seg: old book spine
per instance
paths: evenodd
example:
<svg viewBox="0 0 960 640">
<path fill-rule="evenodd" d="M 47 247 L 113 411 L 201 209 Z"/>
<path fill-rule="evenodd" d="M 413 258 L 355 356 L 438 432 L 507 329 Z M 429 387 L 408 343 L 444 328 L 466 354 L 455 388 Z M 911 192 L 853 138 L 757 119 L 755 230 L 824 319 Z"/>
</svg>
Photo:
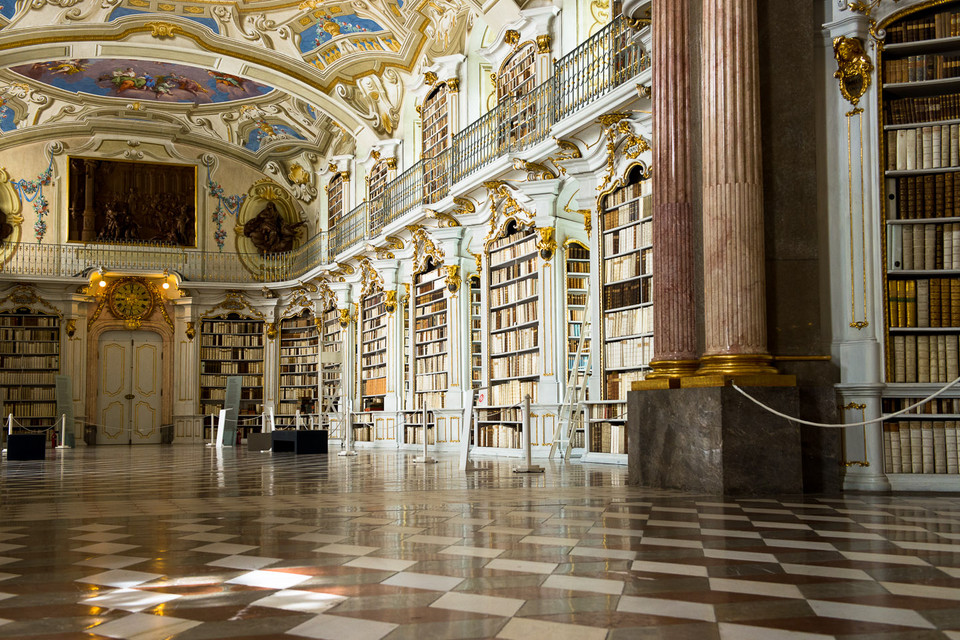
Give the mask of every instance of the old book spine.
<svg viewBox="0 0 960 640">
<path fill-rule="evenodd" d="M 895 473 L 902 473 L 903 468 L 901 456 L 902 456 L 900 444 L 900 427 L 899 423 L 892 423 L 886 426 L 885 432 L 889 437 L 890 463 L 887 468 L 888 472 Z"/>
<path fill-rule="evenodd" d="M 929 279 L 922 279 L 917 281 L 917 327 L 929 327 Z"/>
<path fill-rule="evenodd" d="M 902 268 L 906 270 L 910 270 L 914 269 L 914 230 L 912 225 L 900 225 L 902 250 L 901 257 Z"/>
<path fill-rule="evenodd" d="M 934 473 L 934 463 L 932 421 L 925 420 L 921 422 L 920 439 L 920 454 L 919 458 L 921 473 Z M 914 458 L 915 466 L 916 469 L 916 458 Z"/>
<path fill-rule="evenodd" d="M 930 323 L 930 327 L 941 327 L 941 290 L 940 279 L 932 278 L 930 281 L 929 303 Z"/>
<path fill-rule="evenodd" d="M 915 383 L 918 381 L 917 374 L 917 335 L 905 335 L 905 381 L 909 383 Z"/>
<path fill-rule="evenodd" d="M 926 335 L 919 335 L 917 338 L 917 366 L 918 378 L 917 382 L 922 383 L 930 383 L 930 336 Z"/>
<path fill-rule="evenodd" d="M 896 335 L 891 338 L 893 343 L 894 379 L 894 383 L 903 383 L 907 382 L 906 375 L 906 364 L 905 341 L 905 336 L 901 335 Z"/>
<path fill-rule="evenodd" d="M 924 262 L 924 269 L 932 271 L 936 269 L 936 257 L 937 253 L 936 240 L 936 225 L 932 224 L 922 224 L 924 235 L 924 246 L 923 250 Z"/>
<path fill-rule="evenodd" d="M 952 381 L 960 377 L 960 352 L 958 352 L 958 337 L 956 333 L 945 336 L 946 344 L 946 381 Z"/>
<path fill-rule="evenodd" d="M 916 284 L 916 280 L 908 280 L 904 282 L 903 306 L 905 307 L 905 324 L 901 326 L 910 327 L 917 327 L 917 309 Z"/>
</svg>

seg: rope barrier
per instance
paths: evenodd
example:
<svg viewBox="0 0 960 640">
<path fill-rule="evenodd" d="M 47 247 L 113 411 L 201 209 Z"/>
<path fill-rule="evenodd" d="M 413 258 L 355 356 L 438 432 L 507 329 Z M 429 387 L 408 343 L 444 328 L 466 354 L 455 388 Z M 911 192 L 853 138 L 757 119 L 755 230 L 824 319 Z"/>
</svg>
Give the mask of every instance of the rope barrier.
<svg viewBox="0 0 960 640">
<path fill-rule="evenodd" d="M 792 422 L 809 426 L 828 428 L 843 428 L 867 425 L 884 421 L 903 415 L 943 394 L 960 382 L 960 376 L 948 384 L 925 398 L 896 412 L 868 420 L 851 423 L 840 424 L 813 422 L 790 416 L 768 406 L 751 396 L 735 384 L 730 385 L 745 397 L 767 411 Z"/>
</svg>

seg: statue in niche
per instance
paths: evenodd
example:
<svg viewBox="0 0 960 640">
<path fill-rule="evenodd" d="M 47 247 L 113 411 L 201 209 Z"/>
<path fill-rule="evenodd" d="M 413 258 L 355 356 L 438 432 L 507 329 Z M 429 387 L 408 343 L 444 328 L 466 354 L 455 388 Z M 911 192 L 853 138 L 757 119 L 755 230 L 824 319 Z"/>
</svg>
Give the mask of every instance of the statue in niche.
<svg viewBox="0 0 960 640">
<path fill-rule="evenodd" d="M 245 223 L 243 229 L 243 235 L 250 239 L 261 255 L 272 253 L 280 253 L 292 250 L 300 228 L 306 225 L 305 220 L 294 223 L 285 221 L 273 202 L 268 202 L 264 209 L 253 218 Z"/>
<path fill-rule="evenodd" d="M 14 230 L 13 225 L 8 222 L 7 213 L 0 208 L 0 242 L 4 241 L 12 235 Z"/>
</svg>

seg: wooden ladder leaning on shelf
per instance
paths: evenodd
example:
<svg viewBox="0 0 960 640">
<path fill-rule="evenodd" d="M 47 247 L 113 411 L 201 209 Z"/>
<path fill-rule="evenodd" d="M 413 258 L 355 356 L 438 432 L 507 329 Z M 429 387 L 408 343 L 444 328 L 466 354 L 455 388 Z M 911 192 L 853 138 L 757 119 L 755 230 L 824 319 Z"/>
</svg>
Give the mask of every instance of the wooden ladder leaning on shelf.
<svg viewBox="0 0 960 640">
<path fill-rule="evenodd" d="M 569 460 L 573 447 L 573 439 L 578 429 L 586 429 L 587 423 L 586 413 L 587 407 L 583 402 L 592 364 L 592 354 L 596 345 L 591 345 L 586 354 L 586 361 L 583 367 L 580 366 L 590 331 L 590 297 L 588 296 L 583 312 L 584 314 L 575 357 L 568 378 L 559 415 L 558 423 L 548 456 L 552 460 L 559 448 L 563 460 Z M 581 378 L 581 368 L 584 372 Z"/>
</svg>

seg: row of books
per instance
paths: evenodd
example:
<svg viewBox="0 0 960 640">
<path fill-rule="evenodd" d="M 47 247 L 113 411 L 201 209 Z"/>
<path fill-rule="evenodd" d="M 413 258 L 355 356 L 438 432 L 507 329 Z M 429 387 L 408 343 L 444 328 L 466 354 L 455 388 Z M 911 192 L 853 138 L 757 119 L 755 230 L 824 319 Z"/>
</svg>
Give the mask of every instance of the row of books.
<svg viewBox="0 0 960 640">
<path fill-rule="evenodd" d="M 310 315 L 306 316 L 298 317 L 284 319 L 282 325 L 282 332 L 293 331 L 300 329 L 315 329 L 316 325 L 314 318 Z"/>
<path fill-rule="evenodd" d="M 568 307 L 567 311 L 568 313 L 567 318 L 569 322 L 573 322 L 578 323 L 583 322 L 586 316 L 586 308 Z"/>
<path fill-rule="evenodd" d="M 54 384 L 54 378 L 57 372 L 55 369 L 47 372 L 24 372 L 13 370 L 15 371 L 0 371 L 0 385 L 37 385 Z"/>
<path fill-rule="evenodd" d="M 317 399 L 315 393 L 308 389 L 302 388 L 298 388 L 280 387 L 280 400 L 296 400 L 298 401 L 305 397 L 313 400 Z"/>
<path fill-rule="evenodd" d="M 226 375 L 247 374 L 263 374 L 263 362 L 254 360 L 238 362 L 228 362 L 205 360 L 201 362 L 201 374 L 222 374 Z"/>
<path fill-rule="evenodd" d="M 362 380 L 362 396 L 384 395 L 386 392 L 386 377 L 379 377 L 375 378 Z"/>
<path fill-rule="evenodd" d="M 884 60 L 884 82 L 891 83 L 903 83 L 952 78 L 960 76 L 960 56 L 939 54 L 922 54 L 908 56 L 898 59 Z"/>
<path fill-rule="evenodd" d="M 0 314 L 0 325 L 8 327 L 42 327 L 59 328 L 59 317 L 48 315 L 14 314 L 7 313 L 5 314 Z"/>
<path fill-rule="evenodd" d="M 491 313 L 490 318 L 490 330 L 496 330 L 503 329 L 518 324 L 522 324 L 534 321 L 538 319 L 537 306 L 537 300 L 528 302 L 511 307 L 502 308 Z"/>
<path fill-rule="evenodd" d="M 520 329 L 493 334 L 490 337 L 490 349 L 492 357 L 500 354 L 538 346 L 538 340 L 539 326 L 530 326 Z"/>
<path fill-rule="evenodd" d="M 415 409 L 422 411 L 425 405 L 429 410 L 445 408 L 445 391 L 419 391 L 418 389 L 414 399 L 414 405 Z M 422 415 L 416 419 L 418 422 L 422 420 Z"/>
<path fill-rule="evenodd" d="M 493 285 L 501 284 L 521 277 L 533 274 L 537 272 L 537 264 L 531 255 L 531 259 L 523 260 L 508 265 L 491 269 L 490 278 L 490 284 Z"/>
<path fill-rule="evenodd" d="M 420 309 L 431 303 L 437 303 L 444 304 L 444 293 L 445 291 L 441 283 L 432 282 L 427 285 L 432 287 L 436 284 L 436 288 L 426 293 L 421 293 L 416 296 L 416 306 Z"/>
<path fill-rule="evenodd" d="M 319 337 L 315 332 L 311 335 L 298 333 L 296 334 L 283 335 L 280 340 L 281 344 L 300 345 L 315 345 L 319 343 Z"/>
<path fill-rule="evenodd" d="M 604 314 L 604 335 L 608 339 L 645 333 L 653 332 L 653 306 L 649 306 L 616 312 Z"/>
<path fill-rule="evenodd" d="M 237 360 L 262 359 L 262 347 L 201 347 L 201 359 L 206 360 Z"/>
<path fill-rule="evenodd" d="M 482 425 L 477 430 L 477 441 L 475 445 L 480 447 L 499 448 L 519 448 L 521 445 L 522 432 L 513 425 Z"/>
<path fill-rule="evenodd" d="M 386 348 L 386 342 L 385 331 L 383 332 L 377 332 L 370 337 L 364 336 L 361 352 L 365 355 L 369 353 L 381 351 Z"/>
<path fill-rule="evenodd" d="M 9 387 L 0 387 L 0 400 L 24 400 L 55 401 L 55 388 L 49 387 L 14 386 Z"/>
<path fill-rule="evenodd" d="M 956 167 L 960 166 L 960 124 L 949 125 L 929 125 L 915 128 L 886 131 L 887 145 L 887 170 L 917 170 Z"/>
<path fill-rule="evenodd" d="M 228 336 L 231 334 L 262 334 L 264 327 L 263 321 L 203 321 L 201 330 L 202 334 L 208 334 L 224 336 Z"/>
<path fill-rule="evenodd" d="M 373 427 L 369 425 L 361 424 L 353 426 L 353 432 L 352 436 L 354 441 L 365 442 L 373 442 Z"/>
<path fill-rule="evenodd" d="M 491 307 L 496 307 L 516 301 L 528 298 L 538 294 L 538 289 L 539 277 L 533 277 L 515 282 L 505 287 L 493 288 L 489 290 L 489 303 Z"/>
<path fill-rule="evenodd" d="M 960 278 L 936 278 L 915 280 L 888 280 L 888 304 L 889 322 L 891 327 L 960 327 Z"/>
<path fill-rule="evenodd" d="M 56 403 L 45 403 L 40 402 L 36 403 L 27 403 L 3 404 L 3 416 L 5 417 L 10 414 L 13 414 L 15 418 L 28 417 L 32 418 L 41 417 L 53 417 L 56 412 Z"/>
<path fill-rule="evenodd" d="M 537 402 L 537 395 L 538 383 L 534 381 L 509 380 L 504 382 L 496 383 L 491 384 L 487 405 L 512 405 L 519 404 L 526 395 L 530 395 L 532 402 Z"/>
<path fill-rule="evenodd" d="M 942 95 L 919 97 L 908 97 L 889 100 L 885 112 L 885 125 L 891 125 L 930 122 L 960 118 L 960 94 L 947 94 Z"/>
<path fill-rule="evenodd" d="M 611 310 L 651 302 L 651 278 L 646 278 L 622 283 L 604 286 L 604 309 Z"/>
<path fill-rule="evenodd" d="M 418 358 L 416 362 L 416 370 L 417 374 L 428 373 L 445 372 L 449 370 L 449 364 L 448 355 L 444 354 Z"/>
<path fill-rule="evenodd" d="M 960 268 L 960 223 L 932 224 L 934 223 L 913 225 L 897 225 L 900 229 L 900 247 L 899 266 L 894 255 L 894 269 L 898 268 L 906 270 L 932 270 Z M 892 238 L 897 241 L 895 230 Z"/>
<path fill-rule="evenodd" d="M 404 432 L 405 435 L 404 442 L 408 444 L 423 444 L 423 430 L 422 426 L 406 426 Z M 434 424 L 429 424 L 427 430 L 427 444 L 432 445 L 436 443 Z M 419 420 L 423 418 L 418 418 Z"/>
<path fill-rule="evenodd" d="M 201 378 L 200 382 L 202 387 L 226 387 L 228 376 L 224 375 L 208 374 L 201 374 Z M 262 376 L 254 375 L 243 375 L 241 383 L 242 387 L 260 387 L 262 383 Z"/>
<path fill-rule="evenodd" d="M 0 342 L 0 354 L 19 355 L 55 355 L 59 354 L 59 342 L 12 341 L 8 342 Z"/>
<path fill-rule="evenodd" d="M 617 189 L 605 197 L 604 204 L 606 208 L 615 207 L 627 201 L 651 194 L 652 186 L 651 181 L 644 181 L 629 184 Z"/>
<path fill-rule="evenodd" d="M 652 250 L 646 249 L 639 252 L 621 256 L 610 258 L 604 261 L 604 271 L 605 281 L 609 283 L 627 279 L 642 275 L 650 274 L 652 271 Z"/>
<path fill-rule="evenodd" d="M 623 454 L 627 453 L 626 427 L 624 425 L 600 423 L 591 425 L 590 442 L 590 451 L 601 453 Z"/>
<path fill-rule="evenodd" d="M 623 253 L 644 246 L 648 246 L 652 244 L 652 225 L 645 223 L 637 226 L 626 227 L 610 233 L 604 234 L 603 238 L 604 248 L 604 255 L 611 255 Z"/>
<path fill-rule="evenodd" d="M 578 274 L 589 275 L 590 269 L 590 265 L 589 261 L 583 261 L 568 259 L 566 263 L 566 269 L 569 274 Z"/>
<path fill-rule="evenodd" d="M 614 372 L 607 373 L 605 378 L 607 395 L 607 400 L 626 400 L 628 391 L 631 391 L 633 382 L 643 380 L 646 375 L 646 369 L 639 369 L 634 371 Z M 621 413 L 625 420 L 626 406 L 623 404 Z"/>
<path fill-rule="evenodd" d="M 909 20 L 902 20 L 886 28 L 886 43 L 894 44 L 960 36 L 960 19 L 957 12 L 952 9 L 948 9 L 935 14 Z"/>
<path fill-rule="evenodd" d="M 38 356 L 28 355 L 0 355 L 0 369 L 16 369 L 20 368 L 29 369 L 59 369 L 59 355 Z"/>
<path fill-rule="evenodd" d="M 587 301 L 588 295 L 587 293 L 567 293 L 567 301 L 568 305 L 585 305 Z"/>
<path fill-rule="evenodd" d="M 419 333 L 437 327 L 446 327 L 447 316 L 445 312 L 435 314 L 425 317 L 418 317 L 415 323 L 415 330 Z M 421 340 L 431 338 L 418 338 Z"/>
<path fill-rule="evenodd" d="M 418 317 L 442 311 L 447 308 L 447 304 L 446 300 L 441 300 L 426 305 L 422 307 L 417 307 L 415 312 Z"/>
<path fill-rule="evenodd" d="M 310 375 L 316 375 L 317 371 L 316 363 L 302 363 L 298 364 L 281 364 L 280 371 L 281 376 L 288 377 L 293 374 Z M 292 382 L 288 384 L 296 384 Z"/>
<path fill-rule="evenodd" d="M 436 337 L 431 337 L 421 338 L 424 340 L 434 340 L 425 344 L 416 344 L 414 348 L 415 357 L 419 358 L 432 356 L 443 353 L 446 353 L 447 349 L 446 341 L 438 339 L 445 337 L 445 329 L 441 329 L 431 331 L 430 334 L 437 333 Z"/>
<path fill-rule="evenodd" d="M 0 331 L 0 340 L 5 342 L 30 341 L 54 341 L 59 340 L 59 329 L 18 329 L 2 328 Z"/>
<path fill-rule="evenodd" d="M 589 277 L 571 276 L 567 276 L 566 281 L 566 286 L 568 290 L 589 289 Z"/>
<path fill-rule="evenodd" d="M 960 415 L 960 398 L 948 398 L 940 397 L 926 402 L 910 410 L 907 415 L 924 415 L 928 414 L 937 415 L 949 414 Z M 886 398 L 882 399 L 883 414 L 889 414 L 901 411 L 916 403 L 921 398 Z"/>
<path fill-rule="evenodd" d="M 378 352 L 364 356 L 361 364 L 364 369 L 386 364 L 386 351 L 378 351 Z"/>
<path fill-rule="evenodd" d="M 312 345 L 295 347 L 291 346 L 287 347 L 281 347 L 280 352 L 281 357 L 297 358 L 300 357 L 316 356 L 319 345 Z"/>
<path fill-rule="evenodd" d="M 909 420 L 884 423 L 883 433 L 885 470 L 889 473 L 958 474 L 960 469 L 960 431 L 957 427 L 957 421 L 924 421 Z"/>
<path fill-rule="evenodd" d="M 892 345 L 891 361 L 894 383 L 946 383 L 960 377 L 960 362 L 958 362 L 958 350 L 960 346 L 957 334 L 943 335 L 894 335 L 889 338 Z"/>
<path fill-rule="evenodd" d="M 361 322 L 361 332 L 365 335 L 370 332 L 379 330 L 385 332 L 386 330 L 386 325 L 383 317 L 376 317 L 376 318 L 365 320 Z"/>
<path fill-rule="evenodd" d="M 479 419 L 489 422 L 503 422 L 520 424 L 522 420 L 522 408 L 518 407 L 508 408 L 486 409 L 480 411 Z"/>
<path fill-rule="evenodd" d="M 377 318 L 386 314 L 386 306 L 381 301 L 363 309 L 362 314 L 362 318 L 366 320 L 367 319 Z M 377 300 L 383 298 L 379 293 L 374 296 Z M 368 300 L 371 298 L 368 295 Z"/>
<path fill-rule="evenodd" d="M 490 245 L 491 265 L 496 264 L 496 261 L 505 261 L 532 252 L 535 248 L 536 237 L 532 231 L 520 231 L 522 232 L 510 234 L 493 241 Z"/>
<path fill-rule="evenodd" d="M 538 352 L 530 352 L 503 358 L 491 358 L 491 379 L 498 379 L 521 376 L 538 375 L 540 372 L 540 358 Z"/>
<path fill-rule="evenodd" d="M 418 372 L 415 377 L 415 388 L 417 392 L 442 391 L 448 389 L 447 374 L 446 370 L 432 373 L 422 373 Z"/>
<path fill-rule="evenodd" d="M 237 348 L 253 348 L 262 347 L 263 343 L 262 336 L 258 335 L 211 334 L 210 333 L 201 335 L 201 346 L 212 347 Z"/>
<path fill-rule="evenodd" d="M 636 200 L 607 211 L 603 215 L 604 230 L 608 230 L 638 222 L 642 220 L 650 220 L 652 213 L 652 197 L 645 197 L 640 200 Z"/>
<path fill-rule="evenodd" d="M 605 365 L 610 368 L 639 367 L 648 364 L 653 355 L 653 337 L 645 336 L 608 343 L 604 345 Z"/>
</svg>

